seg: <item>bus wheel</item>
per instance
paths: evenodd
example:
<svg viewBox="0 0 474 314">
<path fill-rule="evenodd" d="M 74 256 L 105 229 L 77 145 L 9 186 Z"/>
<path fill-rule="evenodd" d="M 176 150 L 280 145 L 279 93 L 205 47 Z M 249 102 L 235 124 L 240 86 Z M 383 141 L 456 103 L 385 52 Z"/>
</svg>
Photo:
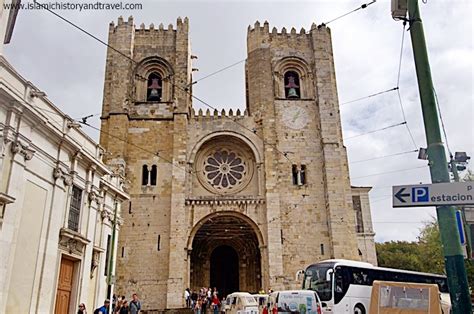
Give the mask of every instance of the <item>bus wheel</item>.
<svg viewBox="0 0 474 314">
<path fill-rule="evenodd" d="M 364 306 L 361 304 L 357 304 L 354 308 L 354 314 L 366 314 L 366 312 Z"/>
</svg>

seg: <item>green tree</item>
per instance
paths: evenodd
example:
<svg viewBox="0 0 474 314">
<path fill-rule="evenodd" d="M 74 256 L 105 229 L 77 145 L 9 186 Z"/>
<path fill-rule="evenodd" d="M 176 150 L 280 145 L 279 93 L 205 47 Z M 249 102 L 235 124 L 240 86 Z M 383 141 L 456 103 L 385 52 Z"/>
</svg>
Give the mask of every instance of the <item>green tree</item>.
<svg viewBox="0 0 474 314">
<path fill-rule="evenodd" d="M 444 256 L 437 222 L 434 220 L 425 224 L 421 230 L 417 240 L 413 242 L 399 241 L 393 241 L 381 243 L 376 243 L 377 258 L 379 266 L 384 267 L 403 269 L 432 273 L 445 274 Z M 470 287 L 474 288 L 474 263 L 468 259 L 465 263 Z"/>
<path fill-rule="evenodd" d="M 410 270 L 418 270 L 422 267 L 422 263 L 419 258 L 418 249 L 419 244 L 415 242 L 397 241 L 389 241 L 391 242 L 380 243 L 376 243 L 377 258 L 380 266 L 388 267 L 405 269 Z"/>
<path fill-rule="evenodd" d="M 445 274 L 444 258 L 441 241 L 440 234 L 437 222 L 434 219 L 433 221 L 426 223 L 422 229 L 418 238 L 418 252 L 419 256 L 423 258 L 420 269 L 420 271 L 432 273 Z"/>
</svg>

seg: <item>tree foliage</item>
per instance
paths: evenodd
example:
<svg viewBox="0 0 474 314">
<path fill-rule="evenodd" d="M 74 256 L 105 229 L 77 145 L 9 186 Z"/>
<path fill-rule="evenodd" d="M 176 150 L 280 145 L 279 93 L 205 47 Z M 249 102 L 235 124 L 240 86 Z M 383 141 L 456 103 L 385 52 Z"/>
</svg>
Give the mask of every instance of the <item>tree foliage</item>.
<svg viewBox="0 0 474 314">
<path fill-rule="evenodd" d="M 417 240 L 413 242 L 401 241 L 393 241 L 381 243 L 376 243 L 377 258 L 379 266 L 384 267 L 403 269 L 430 273 L 445 274 L 444 258 L 439 229 L 436 221 L 427 222 L 421 230 Z M 474 288 L 474 264 L 470 261 L 466 261 L 466 267 L 469 285 Z"/>
</svg>

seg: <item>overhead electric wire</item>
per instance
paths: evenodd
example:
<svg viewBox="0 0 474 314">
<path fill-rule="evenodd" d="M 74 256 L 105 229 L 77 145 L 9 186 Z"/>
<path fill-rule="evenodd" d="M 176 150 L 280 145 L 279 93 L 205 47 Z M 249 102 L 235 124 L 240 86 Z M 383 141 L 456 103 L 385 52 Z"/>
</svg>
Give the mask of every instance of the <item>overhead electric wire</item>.
<svg viewBox="0 0 474 314">
<path fill-rule="evenodd" d="M 77 120 L 78 123 L 88 126 L 88 127 L 100 132 L 106 135 L 119 140 L 137 148 L 143 151 L 151 154 L 154 156 L 158 157 L 162 160 L 168 163 L 169 163 L 175 167 L 192 174 L 195 171 L 188 171 L 184 168 L 178 165 L 177 165 L 170 160 L 166 159 L 159 155 L 159 151 L 157 152 L 152 151 L 135 144 L 132 142 L 126 139 L 121 138 L 103 130 L 100 128 L 95 127 L 91 125 L 86 122 Z"/>
<path fill-rule="evenodd" d="M 417 148 L 416 150 L 414 150 L 402 152 L 392 154 L 381 156 L 371 158 L 349 162 L 349 164 L 359 163 L 369 161 L 385 158 L 396 156 L 403 155 L 411 153 L 418 152 Z"/>
<path fill-rule="evenodd" d="M 402 101 L 400 93 L 400 79 L 402 62 L 403 52 L 405 33 L 406 21 L 403 22 L 402 36 L 399 60 L 397 79 L 397 94 L 399 102 L 399 103 L 404 121 L 407 121 Z M 409 127 L 408 123 L 405 124 L 405 125 L 415 149 L 418 149 L 418 146 L 415 141 L 412 133 Z"/>
<path fill-rule="evenodd" d="M 132 61 L 134 61 L 133 59 L 116 49 L 108 44 L 89 32 L 70 21 L 65 18 L 62 16 L 56 13 L 45 5 L 41 3 L 40 4 L 37 0 L 33 0 L 34 3 L 37 4 L 43 8 L 59 18 L 72 26 L 77 29 L 91 37 L 108 47 L 126 58 Z"/>
<path fill-rule="evenodd" d="M 346 140 L 355 138 L 366 135 L 374 133 L 385 130 L 399 126 L 406 124 L 406 121 L 399 123 L 388 126 L 378 129 L 370 131 L 363 133 L 348 137 L 347 137 L 342 140 Z"/>
<path fill-rule="evenodd" d="M 446 130 L 443 117 L 441 111 L 441 109 L 439 103 L 437 94 L 434 87 L 433 86 L 433 91 L 435 96 L 436 106 L 437 104 L 437 109 L 440 119 L 443 132 L 445 139 L 447 149 L 450 156 L 453 156 L 448 141 L 447 133 Z"/>
<path fill-rule="evenodd" d="M 294 210 L 299 207 L 299 205 L 303 204 L 303 203 L 305 200 L 306 196 L 310 196 L 307 194 L 302 194 L 302 200 L 296 204 L 289 204 L 294 206 L 287 211 L 282 214 L 282 215 L 278 216 L 274 217 L 265 223 L 259 223 L 259 225 L 268 224 L 269 224 L 279 219 L 282 219 L 282 216 L 287 216 Z M 305 190 L 306 192 L 306 187 Z"/>
<path fill-rule="evenodd" d="M 94 39 L 106 46 L 117 52 L 128 59 L 137 64 L 138 62 L 133 59 L 122 53 L 118 50 L 111 46 L 77 25 L 51 10 L 46 6 L 34 0 L 35 4 L 36 3 L 46 10 L 74 27 Z M 287 154 L 279 150 L 276 144 L 271 143 L 267 142 L 264 138 L 256 134 L 256 130 L 248 128 L 244 125 L 231 118 L 224 115 L 223 117 L 227 118 L 241 127 L 255 134 L 259 138 L 261 139 L 263 143 L 274 147 L 276 151 L 283 155 L 289 162 L 293 162 L 288 158 Z M 168 80 L 171 85 L 180 89 L 192 97 L 206 106 L 214 110 L 218 110 L 218 109 L 210 105 L 205 101 L 190 93 L 187 87 L 181 87 L 174 83 L 169 79 L 173 75 L 168 75 Z"/>
<path fill-rule="evenodd" d="M 327 22 L 320 24 L 323 26 L 335 21 L 342 18 L 359 10 L 367 8 L 370 5 L 376 2 L 376 0 L 374 0 L 368 3 L 363 4 L 359 7 L 346 13 L 331 20 Z"/>
<path fill-rule="evenodd" d="M 424 166 L 421 166 L 410 168 L 403 169 L 390 171 L 378 173 L 372 174 L 357 177 L 353 177 L 350 179 L 357 179 L 369 177 L 382 175 L 394 173 L 409 171 L 424 168 L 428 166 L 426 165 L 422 165 Z"/>
<path fill-rule="evenodd" d="M 217 74 L 235 66 L 247 60 L 246 58 L 244 59 L 243 59 L 230 65 L 220 69 L 205 76 L 192 82 L 190 85 L 193 85 L 201 81 Z"/>
<path fill-rule="evenodd" d="M 356 102 L 370 98 L 376 96 L 393 91 L 398 90 L 398 87 L 394 87 L 394 88 L 389 89 L 379 92 L 366 96 L 349 101 L 341 103 L 339 106 L 343 106 L 350 103 Z"/>
</svg>

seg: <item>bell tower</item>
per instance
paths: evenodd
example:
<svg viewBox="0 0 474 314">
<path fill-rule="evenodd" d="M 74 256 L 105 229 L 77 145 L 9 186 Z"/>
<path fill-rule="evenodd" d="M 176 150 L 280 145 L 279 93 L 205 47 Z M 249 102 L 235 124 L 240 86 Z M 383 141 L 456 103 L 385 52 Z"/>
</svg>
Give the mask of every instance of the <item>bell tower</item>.
<svg viewBox="0 0 474 314">
<path fill-rule="evenodd" d="M 275 27 L 270 31 L 268 21 L 262 25 L 258 22 L 248 29 L 247 40 L 248 59 L 246 65 L 247 109 L 259 124 L 258 133 L 265 141 L 265 165 L 267 198 L 278 198 L 278 202 L 267 202 L 267 217 L 285 217 L 278 222 L 268 226 L 269 245 L 280 246 L 283 253 L 281 257 L 270 257 L 270 276 L 278 287 L 279 270 L 284 274 L 294 274 L 301 265 L 324 258 L 338 258 L 359 259 L 353 212 L 346 150 L 343 144 L 330 30 L 326 27 L 317 27 L 314 23 L 308 32 L 303 27 L 298 33 L 294 27 L 289 32 L 284 28 L 279 31 Z M 311 258 L 295 260 L 295 256 L 306 256 Z"/>
<path fill-rule="evenodd" d="M 148 306 L 152 308 L 179 307 L 181 302 L 183 279 L 182 273 L 187 267 L 181 256 L 183 249 L 175 249 L 183 238 L 180 225 L 185 219 L 184 199 L 186 172 L 187 133 L 191 106 L 190 84 L 191 80 L 191 60 L 188 18 L 178 18 L 175 27 L 171 24 L 165 28 L 164 24 L 135 27 L 132 16 L 125 21 L 121 16 L 116 23 L 110 23 L 105 75 L 100 143 L 107 151 L 106 162 L 126 176 L 131 197 L 127 212 L 122 213 L 123 220 L 118 241 L 117 273 L 116 286 L 117 291 L 138 291 L 153 300 Z"/>
<path fill-rule="evenodd" d="M 188 18 L 182 19 L 178 18 L 175 29 L 171 23 L 166 29 L 162 23 L 156 29 L 153 23 L 147 29 L 143 23 L 137 29 L 131 15 L 126 22 L 121 16 L 116 24 L 112 22 L 109 26 L 109 35 L 106 64 L 102 114 L 102 123 L 103 135 L 110 131 L 121 137 L 126 137 L 126 127 L 119 130 L 112 128 L 113 125 L 127 125 L 131 120 L 138 119 L 168 120 L 179 114 L 188 114 L 191 107 L 191 97 L 188 91 L 191 81 L 191 71 L 190 42 L 188 37 L 189 27 Z M 110 146 L 110 138 L 106 136 L 101 136 L 101 144 L 107 148 L 114 158 L 119 158 L 120 152 L 124 153 L 124 143 L 115 142 Z"/>
</svg>

